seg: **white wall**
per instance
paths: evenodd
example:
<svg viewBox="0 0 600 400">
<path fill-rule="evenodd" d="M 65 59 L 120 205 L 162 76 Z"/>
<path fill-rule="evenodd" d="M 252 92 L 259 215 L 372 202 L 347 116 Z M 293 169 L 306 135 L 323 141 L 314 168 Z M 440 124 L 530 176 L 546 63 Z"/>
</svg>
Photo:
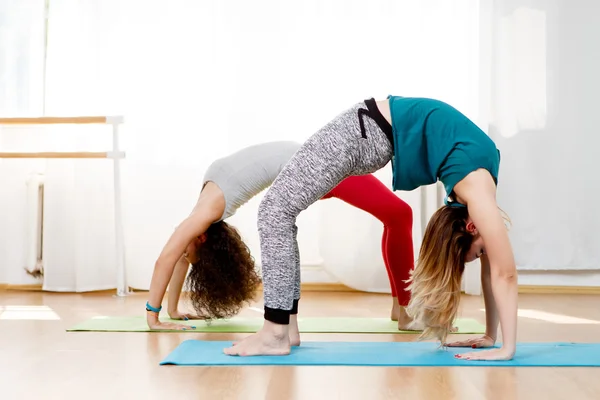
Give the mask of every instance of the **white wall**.
<svg viewBox="0 0 600 400">
<path fill-rule="evenodd" d="M 0 180 L 4 188 L 11 190 L 4 190 L 0 198 L 0 246 L 0 283 L 7 283 L 20 285 L 27 284 L 40 283 L 41 281 L 32 277 L 25 272 L 25 260 L 26 216 L 26 181 L 29 173 L 36 170 L 30 163 L 24 164 L 23 161 L 13 161 L 10 168 L 6 168 L 7 162 L 3 160 L 0 166 Z"/>
</svg>

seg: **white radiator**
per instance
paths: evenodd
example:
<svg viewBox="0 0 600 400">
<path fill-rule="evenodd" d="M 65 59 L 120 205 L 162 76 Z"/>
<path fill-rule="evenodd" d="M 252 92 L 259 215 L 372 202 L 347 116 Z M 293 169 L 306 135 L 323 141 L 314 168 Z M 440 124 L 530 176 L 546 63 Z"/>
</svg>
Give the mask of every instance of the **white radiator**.
<svg viewBox="0 0 600 400">
<path fill-rule="evenodd" d="M 27 198 L 26 221 L 27 221 L 25 246 L 26 250 L 26 263 L 25 268 L 30 275 L 38 276 L 43 274 L 43 236 L 44 192 L 44 174 L 32 174 L 27 181 Z"/>
</svg>

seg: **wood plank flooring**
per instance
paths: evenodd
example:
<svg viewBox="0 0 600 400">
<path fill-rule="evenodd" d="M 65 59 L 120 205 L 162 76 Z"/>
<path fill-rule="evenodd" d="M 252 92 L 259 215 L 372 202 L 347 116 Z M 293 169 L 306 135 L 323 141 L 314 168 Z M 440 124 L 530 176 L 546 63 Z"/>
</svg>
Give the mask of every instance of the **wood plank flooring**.
<svg viewBox="0 0 600 400">
<path fill-rule="evenodd" d="M 0 295 L 0 400 L 23 399 L 178 399 L 363 399 L 367 400 L 388 399 L 503 399 L 600 399 L 600 368 L 515 368 L 463 367 L 459 368 L 353 367 L 161 367 L 157 363 L 182 341 L 191 338 L 211 340 L 233 340 L 243 338 L 246 334 L 156 333 L 67 333 L 66 328 L 97 315 L 143 315 L 147 293 L 137 293 L 125 298 L 116 298 L 110 293 L 78 294 L 2 291 Z M 520 294 L 519 341 L 565 341 L 588 342 L 600 341 L 600 295 L 546 295 Z M 301 316 L 363 316 L 388 317 L 391 304 L 389 296 L 373 294 L 306 292 L 300 304 Z M 303 334 L 302 340 L 413 341 L 412 335 Z M 483 302 L 481 297 L 463 296 L 461 315 L 484 321 Z M 261 315 L 256 311 L 247 308 L 241 315 L 250 316 Z"/>
</svg>

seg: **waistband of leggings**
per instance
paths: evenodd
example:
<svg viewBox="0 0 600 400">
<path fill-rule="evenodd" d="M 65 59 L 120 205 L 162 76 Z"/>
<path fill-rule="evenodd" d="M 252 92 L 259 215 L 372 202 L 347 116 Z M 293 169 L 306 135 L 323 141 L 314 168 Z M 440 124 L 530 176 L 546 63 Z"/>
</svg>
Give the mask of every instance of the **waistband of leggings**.
<svg viewBox="0 0 600 400">
<path fill-rule="evenodd" d="M 393 148 L 394 144 L 392 127 L 391 125 L 380 112 L 377 106 L 374 98 L 364 100 L 366 106 L 369 111 L 369 115 L 377 124 L 380 128 L 385 134 L 389 140 Z"/>
</svg>

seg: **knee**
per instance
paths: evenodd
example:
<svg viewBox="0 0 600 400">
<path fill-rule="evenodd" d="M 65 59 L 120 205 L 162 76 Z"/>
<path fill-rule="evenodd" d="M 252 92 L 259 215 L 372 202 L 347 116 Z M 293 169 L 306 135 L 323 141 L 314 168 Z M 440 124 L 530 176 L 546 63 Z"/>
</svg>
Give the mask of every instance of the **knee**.
<svg viewBox="0 0 600 400">
<path fill-rule="evenodd" d="M 383 223 L 387 226 L 403 226 L 412 229 L 413 221 L 413 211 L 409 204 L 402 200 L 403 199 L 398 198 L 393 204 L 393 206 L 388 207 L 386 214 L 386 219 Z"/>
<path fill-rule="evenodd" d="M 277 228 L 282 228 L 287 225 L 286 221 L 290 220 L 289 216 L 292 214 L 289 205 L 277 198 L 278 197 L 268 191 L 267 192 L 259 204 L 258 208 L 257 223 L 259 231 L 262 230 L 271 230 Z"/>
<path fill-rule="evenodd" d="M 257 212 L 257 219 L 258 229 L 260 230 L 271 224 L 273 218 L 277 213 L 277 208 L 271 198 L 269 197 L 267 192 L 259 204 Z"/>
</svg>

